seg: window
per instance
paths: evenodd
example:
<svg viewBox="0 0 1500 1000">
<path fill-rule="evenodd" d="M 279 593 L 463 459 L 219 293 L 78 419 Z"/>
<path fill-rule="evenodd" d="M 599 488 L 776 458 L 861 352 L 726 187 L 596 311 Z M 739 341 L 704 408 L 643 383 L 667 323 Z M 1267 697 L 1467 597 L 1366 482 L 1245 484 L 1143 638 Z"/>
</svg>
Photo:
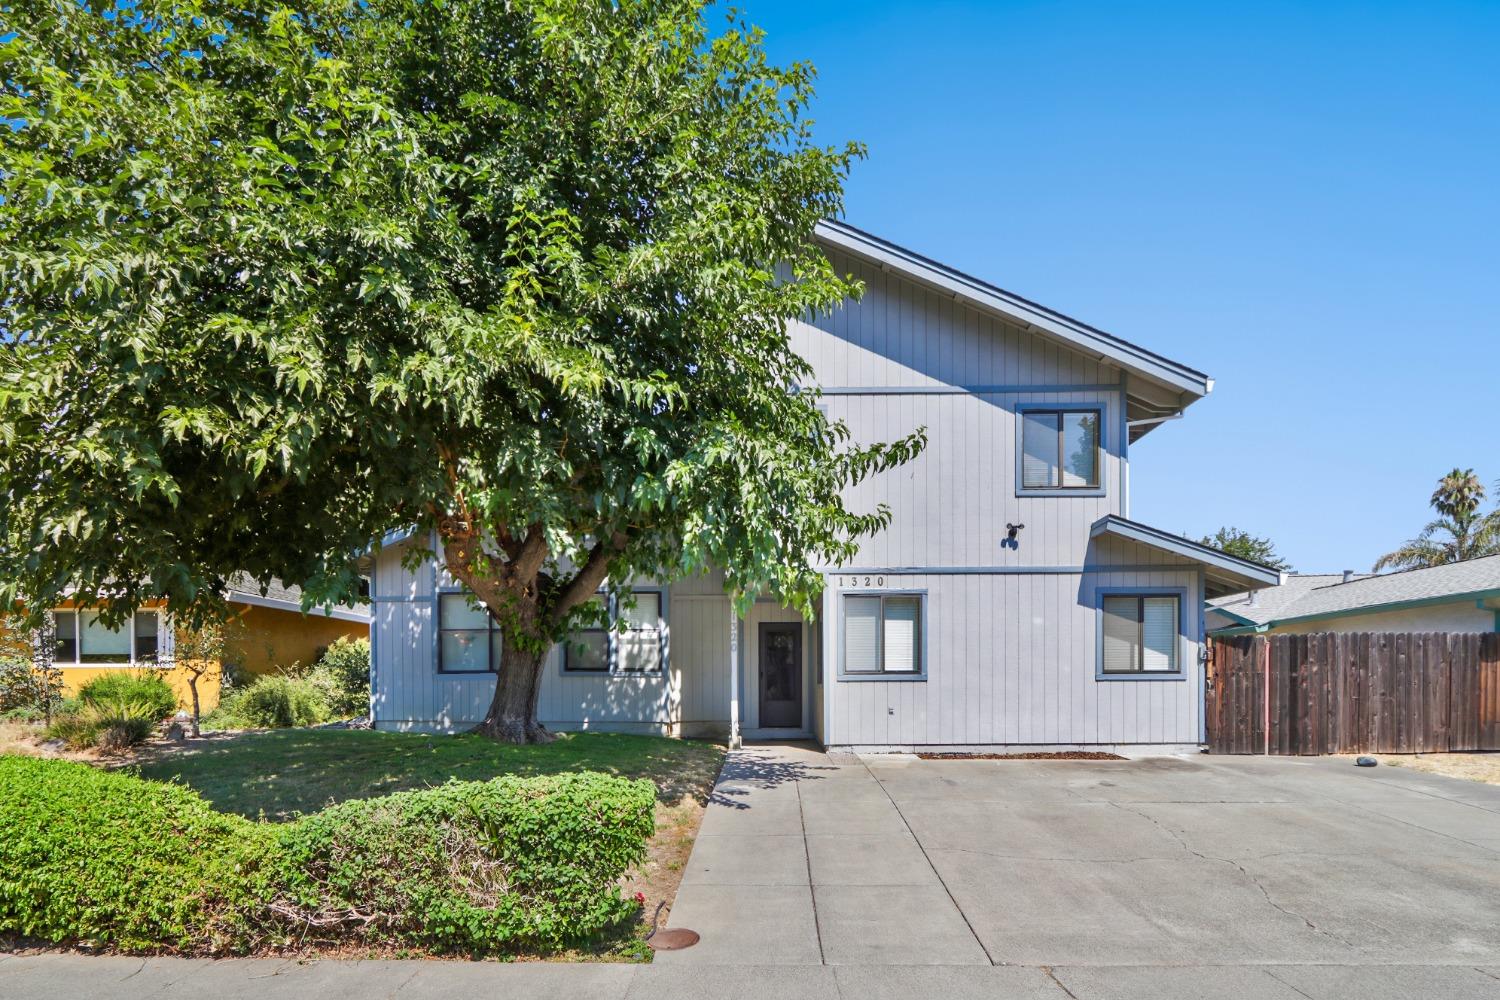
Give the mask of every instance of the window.
<svg viewBox="0 0 1500 1000">
<path fill-rule="evenodd" d="M 137 611 L 118 627 L 107 627 L 97 612 L 82 610 L 52 611 L 54 634 L 54 662 L 65 664 L 127 665 L 132 663 L 155 661 L 158 652 L 159 613 L 150 611 Z"/>
<path fill-rule="evenodd" d="M 601 594 L 595 600 L 609 603 L 611 627 L 602 626 L 578 630 L 572 633 L 564 645 L 563 669 L 568 672 L 589 673 L 657 673 L 663 669 L 665 646 L 663 595 L 661 591 L 635 591 L 632 607 L 614 603 Z"/>
<path fill-rule="evenodd" d="M 1101 673 L 1111 675 L 1175 674 L 1180 672 L 1179 651 L 1179 623 L 1181 600 L 1178 595 L 1130 594 L 1111 594 L 1102 597 L 1100 604 L 1102 623 Z"/>
<path fill-rule="evenodd" d="M 481 673 L 498 671 L 501 653 L 501 634 L 486 610 L 473 604 L 471 595 L 466 592 L 442 593 L 439 598 L 439 671 L 447 673 Z"/>
<path fill-rule="evenodd" d="M 909 594 L 849 595 L 843 599 L 843 673 L 851 675 L 902 675 L 921 674 L 923 669 L 922 596 Z"/>
<path fill-rule="evenodd" d="M 1025 490 L 1096 490 L 1100 488 L 1100 431 L 1103 411 L 1099 408 L 1080 409 L 1026 409 L 1021 412 L 1022 438 L 1020 469 L 1020 489 Z"/>
</svg>

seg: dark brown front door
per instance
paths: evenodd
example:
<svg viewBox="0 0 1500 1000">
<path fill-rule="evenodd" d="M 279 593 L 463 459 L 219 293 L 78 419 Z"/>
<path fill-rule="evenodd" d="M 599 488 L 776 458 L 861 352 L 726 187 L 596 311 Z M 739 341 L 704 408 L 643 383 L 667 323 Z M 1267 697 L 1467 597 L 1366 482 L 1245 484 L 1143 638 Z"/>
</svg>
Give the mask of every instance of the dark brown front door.
<svg viewBox="0 0 1500 1000">
<path fill-rule="evenodd" d="M 801 624 L 796 623 L 762 623 L 759 627 L 759 726 L 763 728 L 801 728 L 803 723 L 802 688 Z"/>
</svg>

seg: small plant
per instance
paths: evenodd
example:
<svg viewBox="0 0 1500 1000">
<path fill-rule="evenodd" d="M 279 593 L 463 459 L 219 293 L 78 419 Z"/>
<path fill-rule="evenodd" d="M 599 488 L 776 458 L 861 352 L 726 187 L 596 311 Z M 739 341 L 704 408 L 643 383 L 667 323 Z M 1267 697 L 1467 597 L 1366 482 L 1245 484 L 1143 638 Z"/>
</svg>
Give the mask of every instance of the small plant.
<svg viewBox="0 0 1500 1000">
<path fill-rule="evenodd" d="M 170 663 L 182 670 L 189 686 L 191 715 L 191 735 L 197 737 L 201 735 L 202 716 L 199 683 L 206 680 L 219 680 L 222 698 L 226 675 L 225 654 L 231 644 L 242 636 L 244 626 L 233 616 L 217 621 L 206 621 L 194 628 L 179 628 L 175 631 Z"/>
<path fill-rule="evenodd" d="M 315 664 L 310 675 L 325 691 L 332 716 L 338 718 L 347 718 L 368 713 L 370 692 L 369 677 L 371 646 L 368 639 L 341 637 L 328 647 Z"/>
<path fill-rule="evenodd" d="M 150 670 L 130 671 L 121 670 L 102 674 L 83 685 L 79 692 L 79 700 L 86 704 L 111 705 L 116 706 L 129 704 L 142 714 L 151 716 L 151 722 L 158 722 L 170 716 L 178 709 L 178 698 L 160 672 Z"/>
<path fill-rule="evenodd" d="M 62 697 L 63 684 L 61 671 L 54 666 L 54 639 L 51 616 L 44 617 L 42 626 L 34 631 L 26 628 L 25 620 L 18 614 L 0 617 L 0 715 L 34 721 L 38 720 L 50 722 L 58 710 Z"/>
<path fill-rule="evenodd" d="M 60 739 L 71 749 L 79 750 L 94 748 L 106 753 L 117 753 L 146 740 L 162 717 L 157 712 L 159 705 L 146 700 L 117 697 L 109 700 L 83 700 L 76 711 L 58 716 L 46 731 L 47 738 Z"/>
</svg>

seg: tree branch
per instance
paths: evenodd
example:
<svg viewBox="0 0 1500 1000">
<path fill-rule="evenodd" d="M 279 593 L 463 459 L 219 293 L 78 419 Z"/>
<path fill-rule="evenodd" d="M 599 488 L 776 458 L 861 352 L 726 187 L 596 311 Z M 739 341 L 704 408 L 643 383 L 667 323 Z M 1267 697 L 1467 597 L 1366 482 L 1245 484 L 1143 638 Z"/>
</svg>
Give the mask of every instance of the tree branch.
<svg viewBox="0 0 1500 1000">
<path fill-rule="evenodd" d="M 594 546 L 584 564 L 558 596 L 549 614 L 549 618 L 554 625 L 559 625 L 573 608 L 592 597 L 606 578 L 610 560 L 624 548 L 628 541 L 628 536 L 621 532 L 614 532 L 608 540 L 601 540 Z"/>
</svg>

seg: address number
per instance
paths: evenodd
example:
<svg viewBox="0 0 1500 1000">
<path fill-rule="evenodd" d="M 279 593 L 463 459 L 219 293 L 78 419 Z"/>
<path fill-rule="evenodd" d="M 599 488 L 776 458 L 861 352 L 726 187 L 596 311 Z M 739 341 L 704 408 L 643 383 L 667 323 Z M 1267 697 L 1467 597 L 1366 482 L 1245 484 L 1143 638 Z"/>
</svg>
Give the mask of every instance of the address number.
<svg viewBox="0 0 1500 1000">
<path fill-rule="evenodd" d="M 887 579 L 883 576 L 864 575 L 866 576 L 839 576 L 839 587 L 884 587 Z"/>
</svg>

